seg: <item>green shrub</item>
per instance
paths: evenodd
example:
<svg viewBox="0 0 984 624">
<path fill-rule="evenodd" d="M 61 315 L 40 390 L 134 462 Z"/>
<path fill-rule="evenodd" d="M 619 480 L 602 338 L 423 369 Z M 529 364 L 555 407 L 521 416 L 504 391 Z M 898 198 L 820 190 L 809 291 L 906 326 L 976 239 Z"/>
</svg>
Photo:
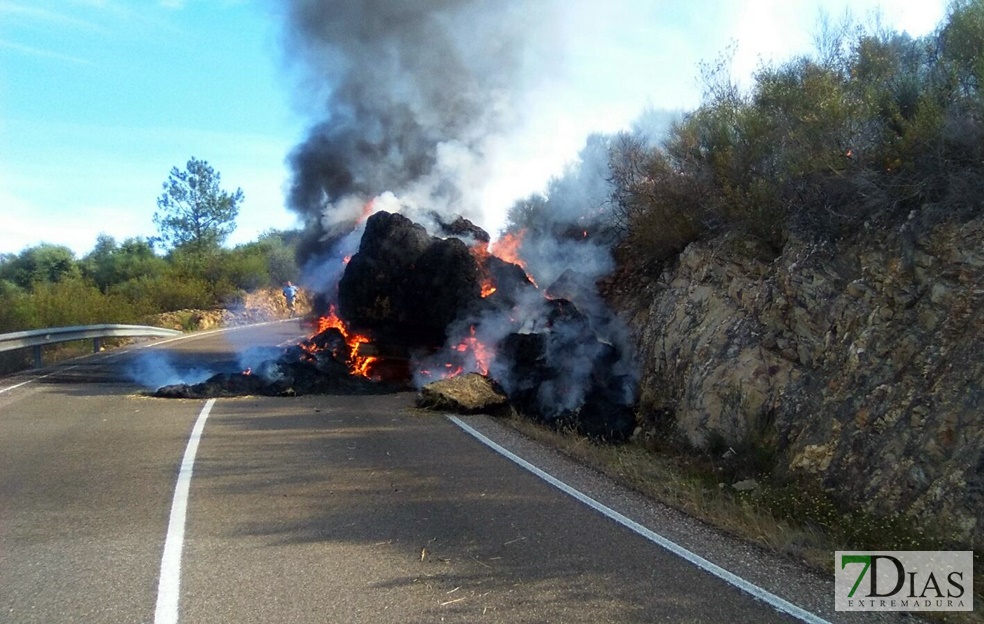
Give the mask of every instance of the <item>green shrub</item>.
<svg viewBox="0 0 984 624">
<path fill-rule="evenodd" d="M 213 307 L 216 301 L 212 285 L 202 278 L 184 277 L 170 273 L 154 277 L 143 277 L 132 279 L 116 287 L 113 292 L 131 303 L 134 310 L 143 315 L 176 310 L 194 308 L 200 309 Z"/>
<path fill-rule="evenodd" d="M 73 252 L 68 247 L 43 243 L 24 250 L 16 255 L 5 255 L 0 258 L 0 279 L 10 281 L 24 289 L 30 289 L 35 283 L 55 282 L 65 279 L 77 278 L 81 273 Z"/>
<path fill-rule="evenodd" d="M 622 259 L 637 266 L 659 265 L 698 238 L 727 230 L 761 243 L 778 254 L 789 236 L 835 242 L 854 235 L 866 220 L 896 221 L 930 203 L 954 214 L 980 210 L 979 191 L 984 170 L 984 0 L 956 0 L 939 32 L 916 40 L 907 35 L 846 25 L 821 37 L 817 58 L 804 57 L 760 69 L 746 94 L 730 81 L 725 61 L 704 68 L 705 97 L 700 107 L 675 126 L 662 145 L 650 148 L 625 138 L 614 145 L 611 156 L 614 214 L 622 236 Z"/>
<path fill-rule="evenodd" d="M 147 240 L 136 238 L 127 239 L 119 246 L 111 236 L 100 235 L 94 248 L 82 261 L 83 274 L 92 279 L 103 292 L 107 292 L 116 285 L 143 276 L 156 276 L 162 274 L 167 268 L 166 261 L 155 254 L 151 245 Z"/>
<path fill-rule="evenodd" d="M 111 323 L 123 323 L 132 322 L 137 317 L 134 308 L 128 300 L 122 297 L 104 295 L 95 285 L 80 278 L 73 278 L 51 283 L 40 283 L 35 285 L 30 300 L 30 307 L 32 311 L 31 326 L 36 327 L 51 327 Z"/>
<path fill-rule="evenodd" d="M 25 291 L 12 282 L 5 280 L 0 280 L 0 333 L 6 333 L 24 330 L 32 326 L 33 311 L 31 309 L 29 297 Z"/>
<path fill-rule="evenodd" d="M 701 235 L 708 227 L 704 191 L 693 177 L 679 175 L 667 153 L 659 150 L 648 150 L 640 139 L 627 135 L 621 135 L 613 151 L 611 170 L 614 189 L 615 221 L 622 238 L 622 250 L 631 255 L 631 262 L 636 264 L 659 263 L 675 255 Z"/>
</svg>

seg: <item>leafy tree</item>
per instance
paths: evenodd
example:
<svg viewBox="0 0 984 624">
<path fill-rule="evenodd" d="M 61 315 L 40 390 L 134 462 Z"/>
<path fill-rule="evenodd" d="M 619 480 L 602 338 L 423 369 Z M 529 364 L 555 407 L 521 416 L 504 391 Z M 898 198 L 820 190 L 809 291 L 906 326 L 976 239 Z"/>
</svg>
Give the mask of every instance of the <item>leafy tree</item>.
<svg viewBox="0 0 984 624">
<path fill-rule="evenodd" d="M 112 287 L 137 277 L 159 275 L 165 270 L 167 265 L 164 259 L 156 255 L 150 242 L 141 238 L 130 238 L 118 245 L 113 237 L 103 234 L 98 237 L 94 249 L 84 258 L 82 266 L 84 274 L 95 282 L 102 292 L 108 293 Z"/>
<path fill-rule="evenodd" d="M 216 247 L 234 230 L 240 204 L 245 196 L 240 188 L 230 194 L 220 188 L 221 175 L 205 161 L 191 157 L 184 172 L 172 167 L 168 180 L 162 185 L 164 191 L 157 201 L 159 211 L 152 216 L 160 235 L 159 240 L 169 248 L 186 247 L 197 252 Z"/>
<path fill-rule="evenodd" d="M 16 255 L 5 255 L 0 261 L 0 279 L 8 280 L 22 288 L 31 290 L 36 283 L 51 283 L 80 275 L 79 267 L 74 254 L 68 247 L 46 243 L 42 243 L 34 247 L 28 248 Z"/>
<path fill-rule="evenodd" d="M 947 22 L 941 32 L 940 40 L 943 62 L 950 72 L 950 78 L 957 83 L 960 95 L 970 98 L 980 98 L 984 81 L 984 4 L 978 0 L 954 0 L 949 6 Z"/>
<path fill-rule="evenodd" d="M 0 280 L 0 333 L 4 333 L 23 330 L 30 326 L 31 318 L 31 312 L 29 304 L 29 298 L 26 292 L 15 284 L 7 280 Z"/>
<path fill-rule="evenodd" d="M 747 93 L 731 83 L 726 60 L 704 67 L 705 96 L 702 105 L 676 125 L 661 146 L 652 148 L 628 136 L 613 144 L 611 164 L 615 221 L 621 235 L 620 257 L 636 266 L 657 268 L 694 240 L 727 232 L 754 243 L 758 253 L 779 254 L 789 237 L 835 243 L 855 235 L 862 223 L 895 224 L 918 208 L 938 219 L 979 213 L 984 171 L 984 0 L 953 0 L 946 21 L 934 35 L 916 38 L 882 29 L 825 24 L 815 57 L 803 56 L 777 66 L 762 66 Z M 527 215 L 517 210 L 513 220 Z"/>
<path fill-rule="evenodd" d="M 254 253 L 261 254 L 265 259 L 270 283 L 277 285 L 289 280 L 297 281 L 299 277 L 299 271 L 296 260 L 297 247 L 301 237 L 301 232 L 294 230 L 281 231 L 277 230 L 268 230 L 260 235 L 256 241 L 242 246 Z"/>
</svg>

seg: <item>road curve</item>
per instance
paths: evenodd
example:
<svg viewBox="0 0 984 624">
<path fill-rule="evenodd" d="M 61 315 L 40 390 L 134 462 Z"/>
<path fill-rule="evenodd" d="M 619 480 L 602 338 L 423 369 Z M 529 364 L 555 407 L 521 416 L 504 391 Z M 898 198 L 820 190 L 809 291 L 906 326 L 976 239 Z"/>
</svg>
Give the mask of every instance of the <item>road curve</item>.
<svg viewBox="0 0 984 624">
<path fill-rule="evenodd" d="M 342 622 L 346 623 L 463 622 L 757 622 L 800 621 L 707 572 L 562 491 L 487 446 L 446 417 L 412 410 L 412 394 L 221 399 L 211 406 L 197 446 L 182 534 L 177 612 L 179 622 Z M 176 369 L 236 370 L 238 353 L 251 346 L 279 344 L 300 335 L 296 323 L 280 323 L 167 341 L 139 350 L 98 355 L 44 371 L 0 380 L 0 622 L 154 622 L 175 486 L 193 427 L 203 414 L 204 401 L 151 399 L 126 376 L 148 353 L 167 352 Z M 547 452 L 546 469 L 573 484 L 612 507 L 628 500 L 625 512 L 652 525 L 651 509 L 598 476 Z M 757 583 L 793 588 L 787 597 L 832 620 L 824 582 L 792 570 L 775 579 L 785 564 L 771 562 L 773 570 Z M 465 421 L 522 455 L 535 445 L 483 417 Z M 755 562 L 743 576 L 754 576 L 761 553 L 738 550 L 727 565 Z M 700 529 L 682 531 L 682 542 L 699 534 Z"/>
</svg>

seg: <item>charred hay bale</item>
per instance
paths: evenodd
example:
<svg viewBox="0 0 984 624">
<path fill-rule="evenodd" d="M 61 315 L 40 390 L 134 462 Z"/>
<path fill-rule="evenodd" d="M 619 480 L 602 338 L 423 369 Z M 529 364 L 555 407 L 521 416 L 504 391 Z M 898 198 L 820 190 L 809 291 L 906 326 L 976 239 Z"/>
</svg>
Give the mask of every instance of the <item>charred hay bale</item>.
<svg viewBox="0 0 984 624">
<path fill-rule="evenodd" d="M 534 417 L 540 414 L 538 391 L 540 385 L 546 381 L 552 373 L 546 361 L 546 338 L 545 334 L 527 333 L 511 333 L 501 342 L 497 355 L 498 368 L 501 368 L 500 381 L 507 390 L 510 399 L 521 413 Z"/>
<path fill-rule="evenodd" d="M 497 415 L 509 413 L 509 404 L 507 396 L 498 384 L 488 377 L 475 373 L 467 374 L 432 382 L 422 387 L 416 401 L 418 407 L 435 410 L 449 411 L 468 414 L 481 413 Z"/>
<path fill-rule="evenodd" d="M 592 293 L 596 291 L 595 283 L 590 277 L 572 270 L 573 269 L 567 269 L 549 286 L 545 292 L 548 297 L 552 299 L 563 299 L 577 302 L 576 301 L 586 293 Z"/>
<path fill-rule="evenodd" d="M 437 239 L 422 253 L 409 275 L 408 284 L 410 291 L 416 295 L 410 298 L 402 318 L 404 324 L 418 327 L 428 334 L 439 335 L 442 341 L 447 326 L 458 317 L 460 312 L 481 300 L 481 286 L 479 268 L 467 245 L 456 237 L 442 240 Z"/>
<path fill-rule="evenodd" d="M 570 428 L 587 437 L 608 442 L 623 442 L 629 439 L 637 426 L 635 412 L 632 406 L 625 404 L 603 387 L 593 386 L 578 409 L 563 412 L 557 419 L 556 426 Z"/>
<path fill-rule="evenodd" d="M 359 252 L 379 262 L 396 267 L 407 267 L 413 264 L 433 240 L 424 227 L 399 214 L 380 211 L 367 218 L 365 230 L 360 241 Z"/>
<path fill-rule="evenodd" d="M 557 301 L 551 308 L 554 319 L 552 330 L 543 333 L 511 334 L 501 342 L 497 355 L 497 372 L 510 400 L 519 412 L 530 418 L 558 428 L 569 428 L 589 437 L 613 442 L 626 440 L 635 429 L 633 381 L 618 366 L 623 356 L 615 346 L 598 339 L 583 316 L 569 302 Z"/>
<path fill-rule="evenodd" d="M 431 238 L 423 227 L 398 214 L 379 212 L 368 218 L 358 252 L 350 260 L 338 285 L 339 304 L 341 316 L 350 322 L 367 328 L 394 322 L 397 312 L 406 306 L 411 295 L 407 287 L 407 277 L 414 265 L 430 244 Z"/>
<path fill-rule="evenodd" d="M 430 215 L 438 225 L 441 234 L 447 237 L 454 237 L 464 239 L 473 242 L 489 243 L 491 239 L 490 235 L 483 229 L 464 217 L 457 215 L 453 220 L 449 220 L 438 212 L 431 212 Z"/>
<path fill-rule="evenodd" d="M 511 306 L 515 305 L 521 292 L 527 289 L 535 288 L 524 269 L 517 265 L 501 259 L 496 256 L 489 255 L 485 259 L 485 269 L 493 281 L 496 291 L 488 298 L 498 305 L 503 306 Z"/>
<path fill-rule="evenodd" d="M 343 333 L 338 328 L 330 327 L 325 330 L 309 338 L 306 343 L 312 351 L 317 352 L 326 351 L 339 360 L 347 359 L 350 349 Z"/>
<path fill-rule="evenodd" d="M 466 245 L 457 238 L 439 239 L 428 235 L 423 227 L 398 214 L 379 212 L 368 219 L 358 253 L 352 257 L 339 284 L 338 294 L 341 317 L 356 327 L 372 331 L 382 340 L 424 344 L 442 344 L 448 324 L 458 316 L 459 312 L 482 298 L 477 264 Z"/>
<path fill-rule="evenodd" d="M 392 386 L 376 383 L 363 377 L 350 374 L 345 365 L 338 362 L 329 356 L 293 362 L 282 365 L 286 378 L 289 382 L 287 395 L 295 396 L 317 394 L 374 394 L 392 391 Z"/>
<path fill-rule="evenodd" d="M 548 326 L 562 331 L 580 336 L 595 338 L 594 333 L 591 329 L 587 318 L 577 307 L 574 303 L 569 300 L 561 298 L 555 298 L 546 300 L 547 311 L 546 316 Z"/>
<path fill-rule="evenodd" d="M 255 395 L 276 396 L 286 388 L 282 383 L 271 383 L 257 375 L 241 373 L 219 373 L 198 384 L 180 384 L 163 386 L 151 395 L 158 398 L 186 398 L 197 399 Z"/>
</svg>

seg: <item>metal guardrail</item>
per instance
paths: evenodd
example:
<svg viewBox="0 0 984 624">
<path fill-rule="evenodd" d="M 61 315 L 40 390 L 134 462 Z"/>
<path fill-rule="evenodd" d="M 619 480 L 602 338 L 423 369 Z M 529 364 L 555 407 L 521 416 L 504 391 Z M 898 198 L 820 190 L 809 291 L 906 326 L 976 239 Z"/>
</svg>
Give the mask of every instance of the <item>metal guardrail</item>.
<svg viewBox="0 0 984 624">
<path fill-rule="evenodd" d="M 121 337 L 169 337 L 182 335 L 181 331 L 148 326 L 111 324 L 52 328 L 0 334 L 0 352 L 26 348 L 34 348 L 34 366 L 39 369 L 42 365 L 42 350 L 45 345 L 74 341 L 92 339 L 94 352 L 100 351 L 102 338 Z"/>
</svg>

